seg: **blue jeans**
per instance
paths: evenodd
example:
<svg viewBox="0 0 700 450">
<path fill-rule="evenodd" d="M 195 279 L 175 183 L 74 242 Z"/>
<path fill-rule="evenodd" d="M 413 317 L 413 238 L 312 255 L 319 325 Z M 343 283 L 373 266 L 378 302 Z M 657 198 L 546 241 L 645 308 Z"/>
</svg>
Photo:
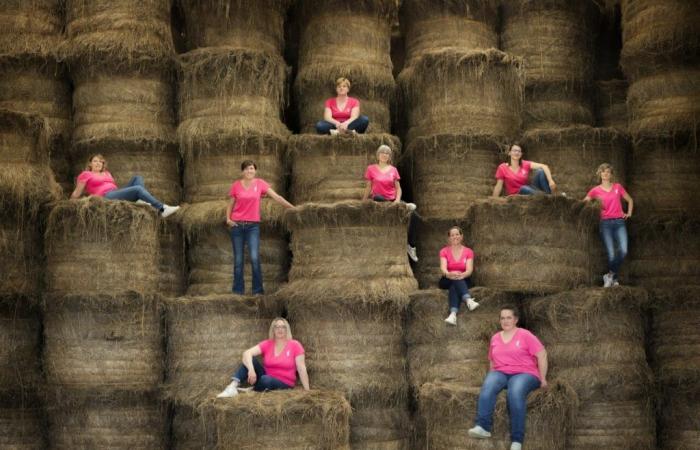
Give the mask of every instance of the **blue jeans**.
<svg viewBox="0 0 700 450">
<path fill-rule="evenodd" d="M 294 387 L 288 385 L 280 380 L 271 376 L 267 375 L 265 370 L 261 363 L 256 359 L 254 357 L 253 362 L 254 369 L 257 376 L 257 380 L 253 388 L 255 391 L 260 392 L 270 390 L 291 389 Z M 242 363 L 232 378 L 240 382 L 244 382 L 247 380 L 249 371 L 247 367 Z"/>
<path fill-rule="evenodd" d="M 482 385 L 478 401 L 476 425 L 480 426 L 487 431 L 491 432 L 493 424 L 493 414 L 498 394 L 504 389 L 507 389 L 507 404 L 510 418 L 511 432 L 511 442 L 523 443 L 525 430 L 527 399 L 529 393 L 540 387 L 540 380 L 531 374 L 523 373 L 510 375 L 497 371 L 489 371 Z"/>
<path fill-rule="evenodd" d="M 416 239 L 415 234 L 417 227 L 417 218 L 416 214 L 412 212 L 409 218 L 409 222 L 407 232 L 407 240 L 408 244 L 412 247 L 416 247 Z M 373 201 L 380 202 L 393 202 L 393 200 L 387 200 L 384 196 L 380 195 L 374 195 L 372 198 Z"/>
<path fill-rule="evenodd" d="M 141 176 L 137 175 L 132 177 L 128 184 L 124 187 L 113 190 L 105 194 L 104 198 L 110 200 L 125 200 L 133 202 L 140 200 L 147 202 L 156 209 L 160 211 L 163 209 L 163 204 L 154 197 L 146 190 L 143 177 Z"/>
<path fill-rule="evenodd" d="M 600 234 L 607 253 L 608 269 L 616 279 L 620 268 L 628 251 L 628 238 L 625 221 L 624 219 L 608 219 L 600 221 Z"/>
<path fill-rule="evenodd" d="M 249 253 L 252 270 L 252 294 L 263 294 L 263 289 L 262 274 L 259 254 L 260 238 L 260 227 L 259 223 L 240 223 L 231 228 L 230 233 L 233 247 L 234 259 L 233 284 L 232 292 L 243 296 L 244 292 L 244 245 L 247 245 Z"/>
<path fill-rule="evenodd" d="M 353 130 L 361 134 L 365 132 L 369 124 L 369 120 L 367 116 L 361 115 L 350 123 L 347 128 L 349 130 Z M 337 128 L 333 123 L 323 120 L 317 122 L 316 127 L 318 134 L 330 134 L 330 130 Z"/>
<path fill-rule="evenodd" d="M 533 195 L 539 192 L 543 192 L 551 195 L 551 189 L 547 180 L 546 175 L 543 170 L 536 170 L 533 179 L 533 185 L 527 185 L 521 186 L 518 193 L 521 195 Z"/>
<path fill-rule="evenodd" d="M 471 298 L 469 291 L 469 287 L 471 283 L 469 278 L 461 280 L 452 280 L 442 276 L 439 281 L 439 287 L 442 289 L 448 290 L 448 299 L 450 308 L 450 312 L 458 313 L 462 301 Z"/>
</svg>

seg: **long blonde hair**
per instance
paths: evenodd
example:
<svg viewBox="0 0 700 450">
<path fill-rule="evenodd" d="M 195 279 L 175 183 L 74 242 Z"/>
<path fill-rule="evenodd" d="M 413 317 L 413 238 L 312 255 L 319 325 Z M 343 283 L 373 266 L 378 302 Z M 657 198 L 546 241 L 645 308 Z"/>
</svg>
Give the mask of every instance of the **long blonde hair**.
<svg viewBox="0 0 700 450">
<path fill-rule="evenodd" d="M 86 166 L 84 170 L 88 171 L 92 171 L 91 162 L 93 159 L 98 158 L 102 161 L 103 164 L 101 172 L 103 172 L 107 170 L 107 164 L 106 160 L 102 154 L 95 154 L 90 156 L 86 164 Z"/>
<path fill-rule="evenodd" d="M 287 337 L 287 339 L 292 339 L 292 335 L 291 328 L 289 322 L 285 319 L 281 317 L 276 317 L 278 318 L 273 319 L 269 328 L 269 334 L 268 332 L 269 339 L 274 340 L 274 331 L 275 323 L 279 321 L 282 321 L 286 327 Z"/>
</svg>

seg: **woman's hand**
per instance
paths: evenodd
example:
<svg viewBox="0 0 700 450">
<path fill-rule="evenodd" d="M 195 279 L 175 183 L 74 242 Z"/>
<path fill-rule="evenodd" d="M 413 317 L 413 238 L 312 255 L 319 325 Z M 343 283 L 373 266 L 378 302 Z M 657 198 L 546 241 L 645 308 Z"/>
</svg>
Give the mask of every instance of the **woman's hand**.
<svg viewBox="0 0 700 450">
<path fill-rule="evenodd" d="M 337 125 L 337 127 L 339 130 L 346 131 L 348 126 L 349 125 L 345 122 L 342 122 Z"/>
<path fill-rule="evenodd" d="M 236 226 L 236 222 L 229 218 L 227 218 L 226 221 L 227 226 L 232 228 Z"/>
<path fill-rule="evenodd" d="M 627 219 L 632 217 L 632 214 L 630 213 L 624 213 L 623 216 L 624 219 Z"/>
<path fill-rule="evenodd" d="M 249 370 L 248 376 L 247 381 L 248 379 L 248 382 L 251 386 L 256 384 L 257 379 L 257 375 L 254 370 Z"/>
<path fill-rule="evenodd" d="M 541 382 L 540 388 L 545 390 L 548 389 L 548 383 L 546 379 L 542 379 Z"/>
</svg>

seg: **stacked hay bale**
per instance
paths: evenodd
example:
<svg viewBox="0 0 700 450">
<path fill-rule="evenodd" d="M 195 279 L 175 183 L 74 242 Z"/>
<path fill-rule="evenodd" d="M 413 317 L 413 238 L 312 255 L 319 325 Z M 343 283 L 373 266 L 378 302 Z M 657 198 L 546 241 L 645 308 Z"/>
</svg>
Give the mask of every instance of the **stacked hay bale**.
<svg viewBox="0 0 700 450">
<path fill-rule="evenodd" d="M 600 127 L 610 127 L 626 131 L 628 122 L 626 98 L 628 83 L 620 68 L 620 51 L 622 46 L 621 25 L 621 15 L 619 1 L 606 2 L 607 7 L 603 8 L 596 44 L 595 87 L 595 126 Z"/>
</svg>

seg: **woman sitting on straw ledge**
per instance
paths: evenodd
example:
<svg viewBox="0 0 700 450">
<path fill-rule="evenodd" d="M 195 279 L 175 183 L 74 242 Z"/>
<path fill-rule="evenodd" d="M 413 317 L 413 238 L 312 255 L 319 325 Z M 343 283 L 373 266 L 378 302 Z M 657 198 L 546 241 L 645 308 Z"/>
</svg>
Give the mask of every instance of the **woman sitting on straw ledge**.
<svg viewBox="0 0 700 450">
<path fill-rule="evenodd" d="M 340 133 L 364 133 L 369 125 L 369 120 L 367 116 L 360 114 L 360 103 L 358 99 L 348 96 L 351 86 L 351 82 L 347 78 L 341 77 L 336 80 L 336 89 L 337 97 L 326 100 L 324 110 L 324 119 L 316 123 L 316 129 L 319 134 L 329 134 L 336 135 Z"/>
<path fill-rule="evenodd" d="M 517 144 L 513 144 L 508 153 L 509 159 L 509 163 L 504 162 L 498 166 L 495 176 L 497 181 L 493 191 L 493 197 L 499 197 L 505 185 L 507 195 L 530 195 L 546 193 L 551 195 L 556 189 L 556 184 L 553 179 L 549 167 L 545 164 L 524 160 L 522 158 L 523 152 L 521 147 Z M 532 169 L 536 171 L 534 176 L 532 185 L 528 185 L 529 176 Z"/>
<path fill-rule="evenodd" d="M 470 312 L 475 309 L 480 305 L 471 296 L 469 292 L 470 280 L 473 270 L 474 252 L 470 248 L 463 245 L 463 233 L 460 227 L 454 226 L 448 230 L 448 245 L 441 249 L 439 254 L 440 260 L 440 268 L 443 275 L 439 281 L 439 288 L 448 290 L 448 301 L 450 309 L 450 314 L 445 320 L 448 324 L 457 325 L 457 316 L 462 302 L 466 303 Z"/>
</svg>

